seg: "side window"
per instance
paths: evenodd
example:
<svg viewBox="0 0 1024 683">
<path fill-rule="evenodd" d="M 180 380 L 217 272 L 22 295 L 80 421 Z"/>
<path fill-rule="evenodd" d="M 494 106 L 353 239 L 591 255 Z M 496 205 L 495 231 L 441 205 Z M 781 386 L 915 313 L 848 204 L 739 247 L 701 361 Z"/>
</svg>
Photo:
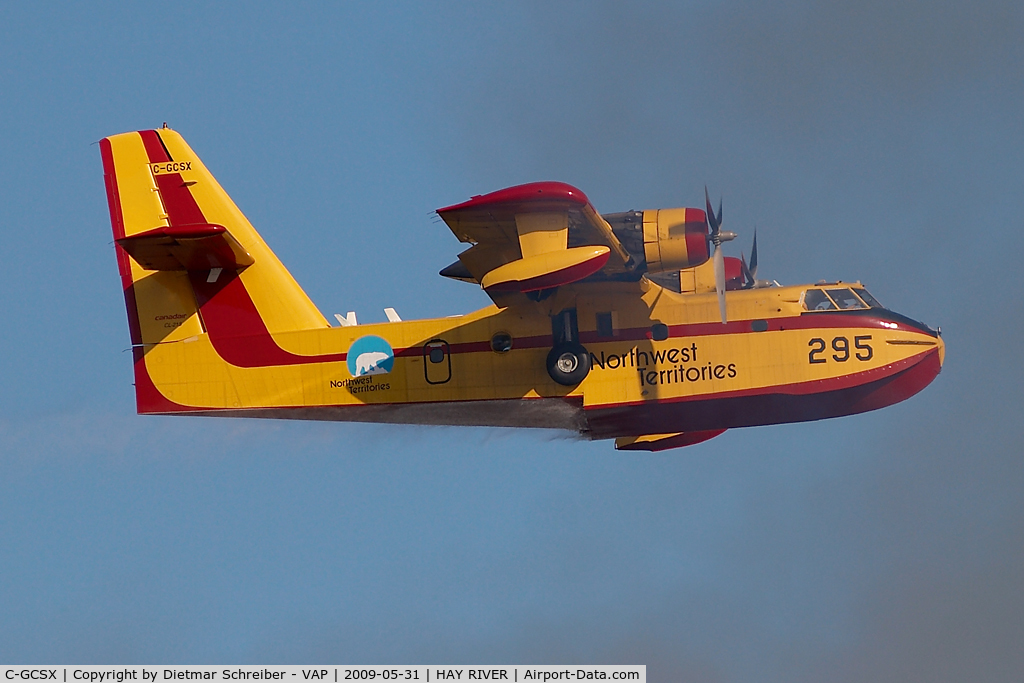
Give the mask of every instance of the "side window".
<svg viewBox="0 0 1024 683">
<path fill-rule="evenodd" d="M 496 353 L 506 353 L 512 349 L 513 339 L 511 335 L 505 332 L 499 332 L 494 334 L 491 340 L 491 349 Z"/>
<path fill-rule="evenodd" d="M 609 311 L 605 313 L 596 313 L 596 324 L 598 336 L 604 338 L 610 338 L 614 335 L 612 315 Z"/>
<path fill-rule="evenodd" d="M 836 306 L 828 297 L 823 290 L 809 289 L 804 293 L 804 306 L 809 311 L 836 310 Z"/>
</svg>

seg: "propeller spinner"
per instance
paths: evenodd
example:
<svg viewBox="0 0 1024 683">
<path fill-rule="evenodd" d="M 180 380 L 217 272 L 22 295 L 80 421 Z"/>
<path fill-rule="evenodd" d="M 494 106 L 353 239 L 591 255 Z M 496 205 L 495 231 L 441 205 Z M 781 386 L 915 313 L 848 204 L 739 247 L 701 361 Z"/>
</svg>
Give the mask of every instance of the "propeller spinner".
<svg viewBox="0 0 1024 683">
<path fill-rule="evenodd" d="M 721 230 L 722 214 L 722 202 L 720 198 L 718 211 L 716 215 L 711 204 L 707 188 L 705 186 L 707 217 L 710 229 L 709 241 L 716 247 L 713 254 L 715 282 L 722 324 L 727 323 L 727 317 L 725 293 L 725 287 L 726 283 L 724 257 L 721 246 L 723 242 L 733 240 L 737 233 Z"/>
</svg>

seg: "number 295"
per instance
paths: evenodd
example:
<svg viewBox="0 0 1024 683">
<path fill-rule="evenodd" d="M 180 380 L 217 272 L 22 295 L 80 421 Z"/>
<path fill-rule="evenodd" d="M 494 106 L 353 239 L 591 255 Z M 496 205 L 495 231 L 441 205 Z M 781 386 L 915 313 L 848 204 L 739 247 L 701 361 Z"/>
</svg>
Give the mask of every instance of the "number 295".
<svg viewBox="0 0 1024 683">
<path fill-rule="evenodd" d="M 836 336 L 831 341 L 831 359 L 836 362 L 845 362 L 851 359 L 851 348 L 849 339 L 844 336 Z M 861 361 L 870 361 L 873 356 L 873 349 L 867 342 L 871 340 L 871 335 L 860 335 L 853 338 L 854 357 Z M 825 340 L 821 338 L 812 338 L 808 344 L 810 350 L 808 356 L 810 364 L 826 363 L 828 359 L 823 356 L 828 348 Z"/>
</svg>

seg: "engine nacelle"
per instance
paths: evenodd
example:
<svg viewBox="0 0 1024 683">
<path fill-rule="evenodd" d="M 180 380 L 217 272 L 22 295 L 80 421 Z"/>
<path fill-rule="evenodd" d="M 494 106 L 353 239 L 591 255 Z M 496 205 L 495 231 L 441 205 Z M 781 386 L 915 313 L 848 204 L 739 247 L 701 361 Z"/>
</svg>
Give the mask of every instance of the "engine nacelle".
<svg viewBox="0 0 1024 683">
<path fill-rule="evenodd" d="M 691 208 L 672 208 L 668 209 L 644 210 L 643 215 L 643 247 L 648 272 L 653 273 L 680 270 L 701 265 L 709 259 L 708 238 L 709 232 L 705 210 Z"/>
</svg>

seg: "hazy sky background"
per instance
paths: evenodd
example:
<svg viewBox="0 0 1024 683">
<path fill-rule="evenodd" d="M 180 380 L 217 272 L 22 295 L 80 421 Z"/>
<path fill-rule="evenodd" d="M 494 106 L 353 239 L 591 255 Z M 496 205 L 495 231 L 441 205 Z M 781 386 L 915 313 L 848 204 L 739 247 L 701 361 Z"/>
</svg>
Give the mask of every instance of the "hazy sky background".
<svg viewBox="0 0 1024 683">
<path fill-rule="evenodd" d="M 820 3 L 379 3 L 356 5 L 9 3 L 0 6 L 0 284 L 3 288 L 0 384 L 0 661 L 15 663 L 646 663 L 651 681 L 1017 681 L 1024 666 L 1024 298 L 1018 278 L 1024 246 L 1024 11 L 1018 2 L 863 2 Z M 363 322 L 384 320 L 383 306 L 409 318 L 463 313 L 489 303 L 479 289 L 436 276 L 463 247 L 430 211 L 502 187 L 545 178 L 576 184 L 603 212 L 701 204 L 704 185 L 725 197 L 726 228 L 740 232 L 734 255 L 759 231 L 761 275 L 787 283 L 860 278 L 887 306 L 942 328 L 948 347 L 944 372 L 922 394 L 881 412 L 819 423 L 735 430 L 703 445 L 659 454 L 626 454 L 555 432 L 136 417 L 129 346 L 96 141 L 107 135 L 164 123 L 180 131 L 326 315 L 355 309 Z"/>
</svg>

